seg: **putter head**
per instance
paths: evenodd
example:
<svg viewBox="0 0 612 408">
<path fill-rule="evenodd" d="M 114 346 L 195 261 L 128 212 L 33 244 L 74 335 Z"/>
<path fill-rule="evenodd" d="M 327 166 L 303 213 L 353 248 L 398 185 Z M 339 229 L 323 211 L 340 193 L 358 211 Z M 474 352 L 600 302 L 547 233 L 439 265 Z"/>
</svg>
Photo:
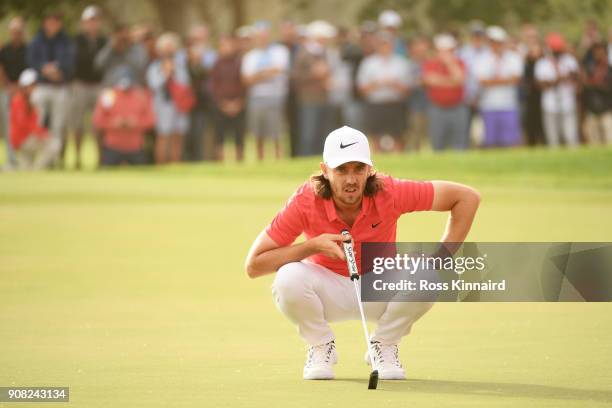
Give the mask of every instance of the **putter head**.
<svg viewBox="0 0 612 408">
<path fill-rule="evenodd" d="M 378 370 L 373 370 L 371 373 L 369 378 L 368 389 L 377 389 L 379 375 L 378 377 Z"/>
</svg>

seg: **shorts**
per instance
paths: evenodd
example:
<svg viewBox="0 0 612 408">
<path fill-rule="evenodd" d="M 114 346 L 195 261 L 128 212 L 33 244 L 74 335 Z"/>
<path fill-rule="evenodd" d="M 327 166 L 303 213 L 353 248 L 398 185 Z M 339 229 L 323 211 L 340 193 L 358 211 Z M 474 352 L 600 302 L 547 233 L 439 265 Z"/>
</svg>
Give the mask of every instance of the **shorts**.
<svg viewBox="0 0 612 408">
<path fill-rule="evenodd" d="M 403 100 L 398 102 L 376 103 L 368 103 L 366 107 L 366 126 L 367 130 L 370 135 L 389 135 L 397 137 L 401 136 L 407 128 L 406 108 L 406 104 Z"/>
<path fill-rule="evenodd" d="M 176 134 L 186 135 L 189 125 L 189 118 L 188 114 L 180 112 L 172 102 L 162 101 L 157 100 L 154 104 L 154 108 L 156 117 L 156 129 L 158 137 L 164 137 Z"/>
<path fill-rule="evenodd" d="M 89 84 L 77 81 L 72 86 L 70 97 L 71 97 L 71 108 L 68 114 L 68 124 L 73 130 L 81 132 L 85 130 L 85 119 L 86 115 L 91 114 L 95 107 L 100 90 L 99 84 Z"/>
<path fill-rule="evenodd" d="M 267 138 L 276 140 L 280 138 L 282 130 L 284 107 L 284 98 L 253 98 L 248 101 L 247 115 L 248 119 L 248 129 L 256 138 Z"/>
<path fill-rule="evenodd" d="M 134 151 L 128 152 L 124 152 L 117 150 L 104 146 L 102 153 L 102 166 L 112 166 L 119 165 L 125 162 L 125 163 L 133 165 L 141 165 L 145 163 L 145 158 L 143 150 L 141 149 Z"/>
</svg>

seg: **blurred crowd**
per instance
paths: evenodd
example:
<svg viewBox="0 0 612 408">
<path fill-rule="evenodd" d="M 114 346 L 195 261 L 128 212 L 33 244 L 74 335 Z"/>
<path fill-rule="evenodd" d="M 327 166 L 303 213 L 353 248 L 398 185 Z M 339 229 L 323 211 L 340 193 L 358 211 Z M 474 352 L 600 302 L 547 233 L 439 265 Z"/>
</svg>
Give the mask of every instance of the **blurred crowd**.
<svg viewBox="0 0 612 408">
<path fill-rule="evenodd" d="M 184 38 L 173 32 L 159 33 L 149 25 L 128 26 L 116 23 L 107 34 L 99 7 L 89 6 L 82 11 L 79 32 L 73 36 L 64 31 L 62 14 L 53 11 L 44 15 L 39 32 L 27 39 L 24 19 L 17 17 L 10 19 L 8 40 L 0 50 L 0 119 L 6 139 L 8 168 L 46 168 L 63 166 L 67 139 L 74 136 L 77 168 L 81 168 L 81 146 L 85 133 L 95 135 L 101 165 L 164 163 L 182 161 L 223 160 L 225 140 L 233 140 L 236 160 L 243 160 L 245 134 L 255 138 L 257 157 L 263 160 L 266 140 L 273 141 L 275 158 L 287 152 L 293 157 L 320 154 L 326 134 L 344 124 L 366 131 L 376 151 L 415 152 L 429 145 L 433 150 L 544 145 L 553 147 L 612 143 L 612 30 L 603 33 L 594 22 L 587 22 L 580 43 L 571 43 L 559 32 L 542 33 L 535 25 L 525 24 L 515 37 L 502 28 L 472 21 L 463 34 L 441 32 L 432 37 L 416 34 L 405 39 L 399 13 L 385 9 L 377 19 L 352 28 L 336 27 L 320 19 L 302 26 L 290 21 L 280 22 L 277 39 L 269 22 L 259 22 L 219 36 L 212 46 L 206 24 L 190 26 Z"/>
</svg>

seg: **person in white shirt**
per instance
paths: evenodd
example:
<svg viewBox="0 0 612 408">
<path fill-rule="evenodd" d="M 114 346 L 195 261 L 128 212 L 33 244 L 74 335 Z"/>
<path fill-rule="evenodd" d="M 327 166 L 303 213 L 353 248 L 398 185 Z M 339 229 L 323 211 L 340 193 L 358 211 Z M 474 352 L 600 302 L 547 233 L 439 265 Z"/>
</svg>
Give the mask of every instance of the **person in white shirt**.
<svg viewBox="0 0 612 408">
<path fill-rule="evenodd" d="M 479 57 L 474 64 L 474 73 L 481 89 L 478 104 L 484 125 L 484 139 L 483 143 L 484 147 L 503 146 L 512 146 L 520 144 L 521 133 L 520 126 L 518 91 L 518 84 L 523 71 L 523 65 L 521 57 L 515 52 L 507 49 L 506 44 L 508 38 L 506 32 L 500 27 L 492 26 L 487 29 L 487 36 L 489 40 L 489 51 Z"/>
<path fill-rule="evenodd" d="M 248 89 L 247 116 L 249 130 L 256 137 L 258 157 L 261 161 L 264 156 L 264 138 L 274 139 L 276 159 L 280 157 L 281 153 L 280 137 L 282 129 L 284 104 L 288 91 L 289 52 L 285 46 L 278 44 L 270 43 L 270 25 L 265 22 L 258 22 L 253 28 L 254 48 L 244 55 L 241 70 L 243 80 Z"/>
<path fill-rule="evenodd" d="M 550 52 L 538 60 L 535 67 L 535 76 L 542 90 L 542 105 L 544 129 L 548 145 L 555 147 L 559 145 L 562 137 L 567 146 L 575 146 L 579 144 L 578 135 L 576 104 L 576 81 L 579 69 L 576 59 L 570 54 L 565 52 L 566 46 L 564 38 L 559 33 L 550 33 L 546 39 L 546 44 Z"/>
<path fill-rule="evenodd" d="M 393 37 L 383 32 L 378 35 L 378 48 L 376 53 L 366 58 L 360 66 L 357 75 L 357 82 L 359 90 L 368 104 L 366 109 L 367 115 L 367 128 L 369 135 L 376 138 L 378 146 L 386 150 L 403 151 L 402 137 L 406 127 L 406 102 L 411 83 L 411 72 L 408 59 L 393 53 Z M 390 146 L 386 146 L 384 136 L 392 136 Z"/>
</svg>

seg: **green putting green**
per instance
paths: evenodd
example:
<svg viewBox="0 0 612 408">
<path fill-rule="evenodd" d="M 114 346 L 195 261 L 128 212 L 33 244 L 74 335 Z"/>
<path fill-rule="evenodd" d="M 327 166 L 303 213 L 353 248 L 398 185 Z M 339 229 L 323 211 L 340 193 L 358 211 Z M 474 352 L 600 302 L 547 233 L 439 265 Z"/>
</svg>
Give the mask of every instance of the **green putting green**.
<svg viewBox="0 0 612 408">
<path fill-rule="evenodd" d="M 267 407 L 338 406 L 489 407 L 493 406 L 602 407 L 612 403 L 611 304 L 485 304 L 437 304 L 416 326 L 402 344 L 401 355 L 410 380 L 399 382 L 381 381 L 377 391 L 366 390 L 369 369 L 363 361 L 364 345 L 359 321 L 335 324 L 339 357 L 335 381 L 309 382 L 300 379 L 306 351 L 295 330 L 274 307 L 270 291 L 272 276 L 250 281 L 243 270 L 243 261 L 251 242 L 300 183 L 318 167 L 318 159 L 240 164 L 209 164 L 98 171 L 0 174 L 0 386 L 70 386 L 71 407 Z M 612 149 L 550 150 L 518 150 L 375 157 L 378 170 L 403 178 L 448 179 L 471 184 L 482 192 L 483 201 L 469 240 L 493 241 L 612 241 Z M 404 216 L 399 223 L 398 240 L 437 240 L 442 233 L 446 214 L 417 213 Z"/>
</svg>

